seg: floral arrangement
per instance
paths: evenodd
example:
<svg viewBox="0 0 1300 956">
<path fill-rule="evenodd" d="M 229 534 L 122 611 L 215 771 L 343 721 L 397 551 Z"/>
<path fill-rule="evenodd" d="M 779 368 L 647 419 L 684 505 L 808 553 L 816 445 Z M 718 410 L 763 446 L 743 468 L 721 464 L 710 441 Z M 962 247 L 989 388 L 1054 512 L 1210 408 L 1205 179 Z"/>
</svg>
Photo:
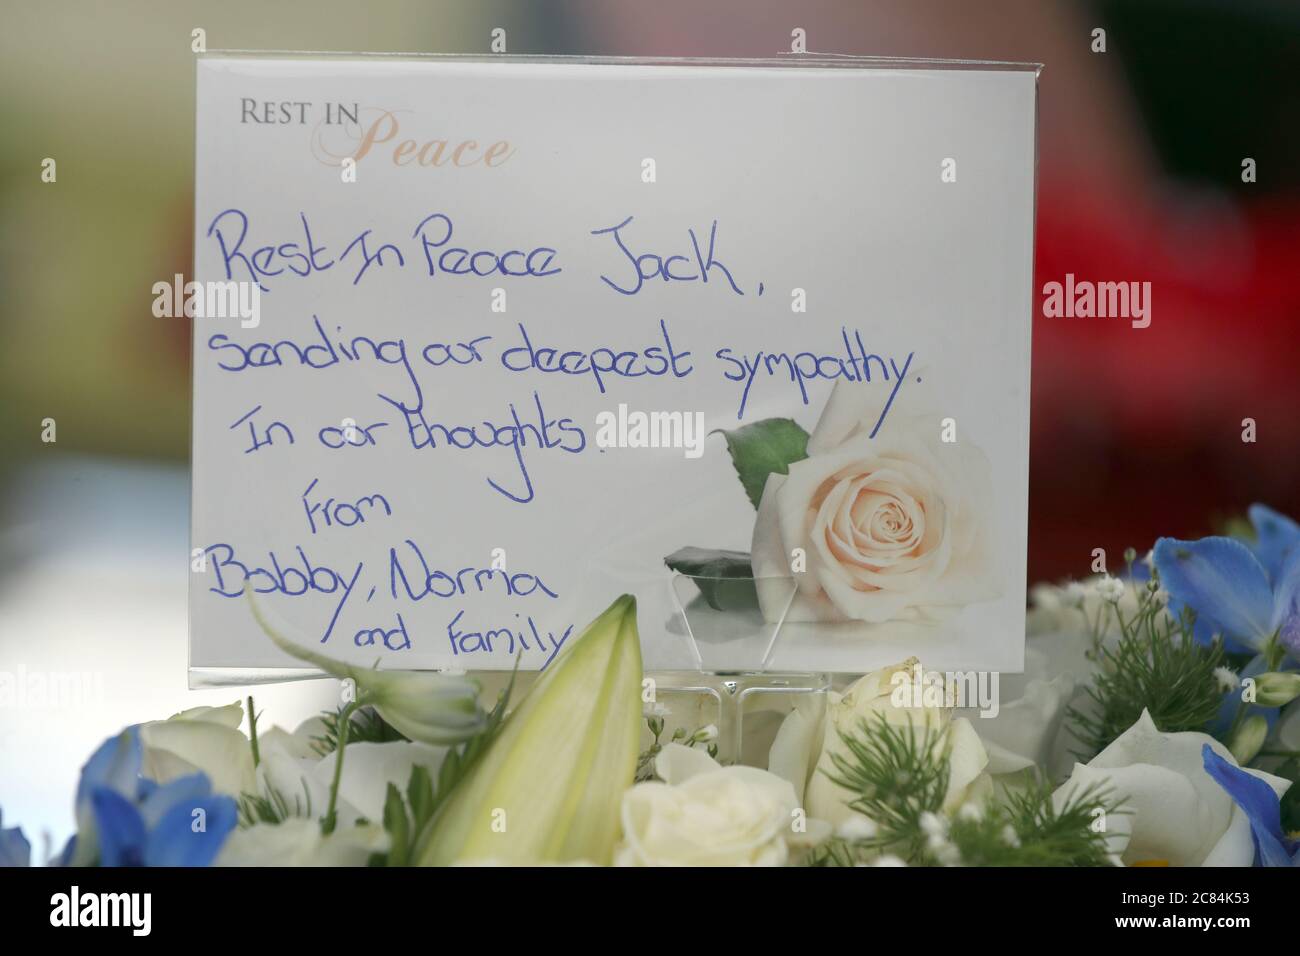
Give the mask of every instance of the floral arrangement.
<svg viewBox="0 0 1300 956">
<path fill-rule="evenodd" d="M 470 677 L 352 668 L 291 642 L 251 608 L 270 637 L 285 650 L 345 681 L 344 705 L 291 731 L 260 727 L 252 703 L 195 709 L 111 736 L 85 763 L 75 797 L 77 832 L 51 863 L 68 866 L 573 864 L 656 865 L 1065 865 L 1290 866 L 1300 857 L 1300 665 L 1300 526 L 1261 505 L 1227 535 L 1189 541 L 1161 538 L 1144 561 L 1129 551 L 1124 574 L 1035 589 L 1028 619 L 1025 674 L 1005 678 L 995 717 L 958 709 L 953 687 L 912 660 L 865 675 L 838 690 L 807 695 L 774 722 L 764 766 L 718 763 L 714 728 L 690 725 L 645 695 L 634 599 L 624 595 L 599 616 L 524 693 L 513 680 L 490 704 Z M 19 828 L 0 829 L 0 865 L 27 865 L 31 846 Z"/>
</svg>

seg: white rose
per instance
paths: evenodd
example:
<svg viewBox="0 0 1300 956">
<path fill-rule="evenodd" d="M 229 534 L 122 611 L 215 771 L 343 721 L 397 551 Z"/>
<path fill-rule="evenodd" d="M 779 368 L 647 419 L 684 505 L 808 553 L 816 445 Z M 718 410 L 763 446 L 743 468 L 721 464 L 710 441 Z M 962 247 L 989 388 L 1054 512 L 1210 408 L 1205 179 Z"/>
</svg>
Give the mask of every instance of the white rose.
<svg viewBox="0 0 1300 956">
<path fill-rule="evenodd" d="M 243 718 L 242 704 L 235 703 L 222 707 L 197 707 L 177 714 L 167 720 L 150 722 L 139 725 L 143 750 L 142 773 L 146 778 L 163 783 L 201 771 L 210 778 L 215 792 L 235 796 L 253 790 L 255 779 L 251 749 L 248 739 L 239 728 Z"/>
<path fill-rule="evenodd" d="M 291 818 L 276 824 L 263 823 L 233 832 L 227 839 L 215 862 L 216 866 L 366 866 L 372 855 L 386 853 L 389 847 L 389 838 L 380 825 L 342 826 L 329 835 L 323 835 L 318 819 Z"/>
<path fill-rule="evenodd" d="M 881 717 L 891 725 L 944 736 L 941 744 L 950 747 L 949 783 L 943 809 L 951 811 L 981 790 L 988 779 L 982 775 L 989 758 L 970 722 L 964 718 L 952 719 L 950 707 L 896 706 L 894 696 L 897 691 L 900 701 L 911 702 L 919 665 L 914 657 L 902 663 L 863 676 L 842 695 L 834 692 L 802 698 L 782 726 L 771 749 L 768 769 L 791 782 L 808 815 L 838 827 L 858 816 L 849 806 L 856 795 L 834 783 L 827 774 L 837 774 L 832 756 L 848 754 L 840 733 L 860 733 L 864 719 L 870 724 Z"/>
<path fill-rule="evenodd" d="M 790 846 L 817 842 L 829 834 L 829 827 L 798 812 L 793 786 L 778 776 L 756 768 L 738 765 L 723 767 L 701 751 L 669 743 L 656 759 L 656 772 L 664 782 L 639 783 L 625 792 L 622 805 L 623 840 L 615 854 L 616 866 L 780 866 L 788 862 Z"/>
<path fill-rule="evenodd" d="M 1032 640 L 1026 645 L 1024 674 L 999 674 L 996 714 L 986 716 L 976 707 L 963 708 L 959 714 L 969 719 L 989 755 L 989 774 L 1013 773 L 1034 766 L 1048 766 L 1053 759 L 1063 732 L 1064 719 L 1076 689 L 1076 679 L 1068 673 L 1053 672 L 1051 657 Z"/>
<path fill-rule="evenodd" d="M 435 781 L 448 748 L 415 742 L 393 741 L 384 743 L 358 742 L 348 743 L 339 782 L 336 809 L 339 821 L 346 824 L 362 819 L 374 821 L 382 820 L 388 784 L 392 783 L 404 794 L 414 766 L 423 766 Z M 257 792 L 263 795 L 279 794 L 295 814 L 319 817 L 326 812 L 337 760 L 337 749 L 322 757 L 312 744 L 325 728 L 318 718 L 312 718 L 291 735 L 275 727 L 260 738 L 260 760 L 257 770 Z"/>
<path fill-rule="evenodd" d="M 951 608 L 997 597 L 990 528 L 992 495 L 989 462 L 970 442 L 941 443 L 938 419 L 889 419 L 874 438 L 869 436 L 880 413 L 874 404 L 880 393 L 860 384 L 839 382 L 808 442 L 808 457 L 789 466 L 788 475 L 770 474 L 761 499 L 752 541 L 753 571 L 763 614 L 769 621 L 821 622 L 921 620 Z M 802 548 L 807 568 L 793 575 L 797 589 L 791 601 L 792 554 Z"/>
<path fill-rule="evenodd" d="M 1108 786 L 1114 799 L 1121 802 L 1120 811 L 1106 815 L 1109 849 L 1125 864 L 1159 861 L 1174 866 L 1251 866 L 1255 853 L 1250 821 L 1228 793 L 1203 769 L 1202 747 L 1207 743 L 1223 758 L 1236 763 L 1227 749 L 1212 737 L 1198 732 L 1163 733 L 1157 729 L 1146 710 L 1135 724 L 1084 766 L 1077 763 L 1071 776 L 1057 791 L 1054 798 L 1059 807 L 1074 793 L 1091 785 Z M 1246 770 L 1269 784 L 1281 796 L 1290 783 L 1263 771 Z"/>
</svg>

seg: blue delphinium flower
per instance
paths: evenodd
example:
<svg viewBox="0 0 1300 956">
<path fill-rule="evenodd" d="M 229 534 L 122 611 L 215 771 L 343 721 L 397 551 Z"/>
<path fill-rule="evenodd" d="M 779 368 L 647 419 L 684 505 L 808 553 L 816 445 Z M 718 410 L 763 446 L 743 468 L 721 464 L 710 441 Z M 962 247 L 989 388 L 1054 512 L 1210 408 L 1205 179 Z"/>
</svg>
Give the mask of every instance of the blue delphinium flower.
<svg viewBox="0 0 1300 956">
<path fill-rule="evenodd" d="M 1248 817 L 1256 850 L 1255 865 L 1269 867 L 1300 865 L 1300 843 L 1284 834 L 1281 827 L 1280 799 L 1276 791 L 1264 780 L 1229 762 L 1205 744 L 1202 749 L 1204 769 L 1229 795 Z"/>
<path fill-rule="evenodd" d="M 1233 538 L 1213 536 L 1194 541 L 1160 538 L 1153 552 L 1162 587 L 1171 595 L 1171 606 L 1187 606 L 1196 611 L 1198 636 L 1208 631 L 1221 633 L 1229 645 L 1262 652 L 1277 638 L 1282 649 L 1300 660 L 1300 525 L 1260 504 L 1249 509 L 1259 540 L 1251 547 Z"/>
<path fill-rule="evenodd" d="M 145 866 L 204 866 L 210 864 L 237 823 L 237 805 L 231 797 L 214 794 L 207 774 L 198 773 L 160 784 L 141 777 L 142 749 L 137 727 L 130 727 L 101 745 L 85 766 L 78 786 L 76 810 L 78 831 L 57 861 L 61 865 Z"/>
<path fill-rule="evenodd" d="M 1292 554 L 1300 544 L 1300 525 L 1291 519 L 1261 504 L 1255 504 L 1248 511 L 1257 536 L 1251 550 L 1264 567 L 1271 580 L 1276 580 Z"/>
<path fill-rule="evenodd" d="M 25 837 L 20 827 L 4 829 L 2 812 L 0 812 L 0 867 L 25 867 L 30 865 L 30 844 Z"/>
</svg>

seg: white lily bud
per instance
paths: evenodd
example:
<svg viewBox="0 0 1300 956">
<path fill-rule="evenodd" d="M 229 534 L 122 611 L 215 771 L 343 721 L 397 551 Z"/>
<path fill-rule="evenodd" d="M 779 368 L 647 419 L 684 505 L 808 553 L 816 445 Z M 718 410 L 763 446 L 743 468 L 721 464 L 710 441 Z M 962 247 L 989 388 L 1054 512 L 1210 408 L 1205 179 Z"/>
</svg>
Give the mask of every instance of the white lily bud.
<svg viewBox="0 0 1300 956">
<path fill-rule="evenodd" d="M 301 646 L 277 632 L 267 621 L 253 596 L 252 589 L 247 589 L 249 602 L 256 620 L 271 641 L 287 653 L 341 679 L 351 679 L 357 687 L 357 702 L 372 706 L 387 723 L 413 741 L 441 745 L 453 744 L 466 740 L 482 729 L 486 717 L 479 705 L 477 684 L 467 678 L 436 673 L 412 671 L 381 670 L 353 666 Z"/>
<path fill-rule="evenodd" d="M 534 864 L 581 861 L 609 864 L 620 829 L 620 807 L 624 792 L 633 782 L 639 744 L 642 666 L 634 597 L 625 594 L 586 628 L 540 678 L 460 782 L 422 835 L 414 858 L 420 865 L 441 865 L 490 859 L 502 863 Z"/>
<path fill-rule="evenodd" d="M 1268 726 L 1265 717 L 1260 714 L 1248 718 L 1237 728 L 1228 744 L 1229 749 L 1239 765 L 1244 766 L 1259 752 L 1268 734 Z"/>
<path fill-rule="evenodd" d="M 1265 707 L 1279 707 L 1287 704 L 1300 695 L 1300 673 L 1292 672 L 1271 672 L 1258 675 L 1255 679 L 1256 687 L 1256 703 Z"/>
</svg>

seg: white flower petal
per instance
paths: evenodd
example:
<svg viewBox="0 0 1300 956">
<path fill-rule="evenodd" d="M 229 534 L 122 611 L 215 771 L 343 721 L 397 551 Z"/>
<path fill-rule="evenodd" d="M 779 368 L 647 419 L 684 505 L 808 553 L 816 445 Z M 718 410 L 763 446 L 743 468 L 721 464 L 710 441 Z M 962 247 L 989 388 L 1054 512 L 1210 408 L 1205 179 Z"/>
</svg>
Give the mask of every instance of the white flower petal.
<svg viewBox="0 0 1300 956">
<path fill-rule="evenodd" d="M 278 824 L 259 824 L 231 833 L 216 860 L 217 866 L 366 866 L 373 854 L 388 852 L 389 838 L 380 825 L 372 824 L 358 827 L 342 826 L 327 836 L 322 835 L 319 822 L 314 819 L 291 819 Z"/>
<path fill-rule="evenodd" d="M 236 796 L 253 788 L 255 777 L 249 740 L 240 731 L 229 726 L 227 722 L 184 718 L 142 724 L 140 730 L 143 753 L 142 772 L 147 778 L 163 783 L 198 772 L 203 772 L 209 777 L 216 792 Z"/>
<path fill-rule="evenodd" d="M 979 717 L 977 711 L 968 711 L 975 729 L 992 756 L 995 746 L 999 752 L 999 765 L 1006 763 L 1000 755 L 1014 755 L 1023 763 L 1019 769 L 1026 765 L 1046 765 L 1062 725 L 1066 710 L 1074 691 L 1074 680 L 1066 675 L 1059 675 L 1050 681 L 1032 679 L 1027 682 L 1019 699 L 1000 704 L 996 717 Z M 1007 772 L 1001 769 L 992 772 Z"/>
<path fill-rule="evenodd" d="M 1204 770 L 1202 748 L 1207 745 L 1230 762 L 1232 757 L 1224 746 L 1206 734 L 1194 732 L 1163 733 L 1159 730 L 1145 710 L 1136 723 L 1086 765 L 1077 765 L 1070 778 L 1056 794 L 1058 800 L 1092 782 L 1109 786 L 1125 812 L 1107 814 L 1108 833 L 1114 826 L 1128 831 L 1126 840 L 1112 843 L 1112 848 L 1126 864 L 1158 859 L 1175 866 L 1250 865 L 1255 855 L 1249 820 L 1223 788 Z M 1263 772 L 1247 771 L 1264 780 L 1279 793 L 1285 792 L 1288 782 Z"/>
<path fill-rule="evenodd" d="M 800 695 L 794 708 L 783 722 L 769 752 L 768 769 L 792 784 L 798 803 L 804 802 L 807 783 L 815 768 L 825 730 L 824 725 L 829 694 Z"/>
<path fill-rule="evenodd" d="M 948 794 L 944 804 L 946 810 L 952 810 L 966 798 L 968 790 L 984 771 L 988 763 L 988 756 L 969 720 L 959 717 L 949 723 L 947 733 L 950 750 Z"/>
<path fill-rule="evenodd" d="M 413 742 L 398 741 L 382 743 L 360 742 L 347 745 L 339 787 L 338 796 L 358 811 L 363 818 L 372 821 L 382 821 L 388 783 L 394 784 L 401 793 L 405 792 L 413 766 L 423 766 L 435 781 L 448 748 Z M 319 784 L 324 784 L 327 792 L 333 777 L 337 754 L 337 750 L 324 758 L 311 769 L 310 776 Z"/>
<path fill-rule="evenodd" d="M 232 729 L 238 729 L 243 721 L 244 713 L 242 704 L 237 701 L 231 704 L 218 707 L 208 706 L 200 706 L 180 712 L 168 719 L 175 721 L 180 720 L 187 720 L 200 721 L 219 724 Z"/>
<path fill-rule="evenodd" d="M 655 759 L 655 771 L 658 778 L 670 785 L 682 784 L 697 775 L 717 770 L 720 766 L 705 750 L 687 747 L 676 743 L 670 743 L 665 745 Z"/>
<path fill-rule="evenodd" d="M 625 792 L 622 805 L 623 841 L 614 857 L 618 865 L 777 866 L 787 862 L 791 842 L 802 846 L 829 833 L 829 828 L 796 812 L 794 791 L 790 783 L 765 770 L 737 765 L 694 774 L 684 783 L 676 786 L 654 782 L 639 784 Z M 808 824 L 801 832 L 795 825 L 802 819 Z"/>
</svg>

